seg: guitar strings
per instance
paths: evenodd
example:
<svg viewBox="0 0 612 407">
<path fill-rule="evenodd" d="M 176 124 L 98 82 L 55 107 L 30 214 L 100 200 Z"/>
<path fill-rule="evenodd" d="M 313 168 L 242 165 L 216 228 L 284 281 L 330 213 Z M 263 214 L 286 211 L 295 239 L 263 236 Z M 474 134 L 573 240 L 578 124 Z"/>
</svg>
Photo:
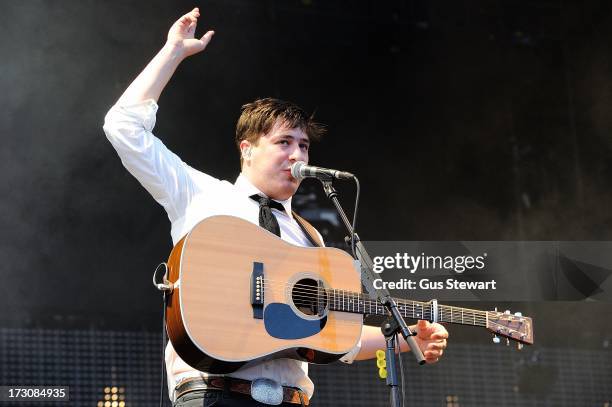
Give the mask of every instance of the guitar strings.
<svg viewBox="0 0 612 407">
<path fill-rule="evenodd" d="M 294 290 L 293 295 L 289 295 L 289 285 L 284 293 L 293 298 L 294 302 L 297 306 L 311 306 L 315 300 L 320 303 L 329 303 L 333 307 L 337 307 L 341 302 L 343 306 L 338 308 L 349 311 L 351 307 L 354 311 L 356 306 L 359 311 L 363 308 L 363 310 L 375 308 L 377 314 L 379 305 L 384 315 L 386 310 L 377 301 L 368 299 L 361 299 L 360 294 L 349 292 L 345 292 L 351 294 L 352 298 L 342 298 L 338 296 L 338 293 L 330 294 L 329 289 L 319 289 L 307 285 L 308 289 Z M 441 306 L 440 313 L 440 317 L 448 321 L 466 324 L 476 324 L 485 325 L 487 311 L 472 310 L 449 306 Z M 407 300 L 407 303 L 399 299 L 398 304 L 399 310 L 404 313 L 407 311 L 413 315 L 420 316 L 430 316 L 431 312 L 428 303 L 424 303 Z M 269 283 L 268 288 L 272 287 Z M 496 322 L 496 325 L 502 325 Z"/>
<path fill-rule="evenodd" d="M 285 289 L 286 293 L 292 288 L 299 287 L 299 289 L 292 290 L 292 292 L 300 294 L 310 294 L 322 296 L 346 296 L 349 300 L 358 301 L 375 301 L 368 298 L 361 298 L 367 293 L 361 293 L 339 289 L 332 289 L 324 287 L 317 287 L 305 284 L 286 284 L 280 287 L 276 284 L 271 284 L 271 280 L 265 280 L 264 287 L 272 290 Z M 454 310 L 485 314 L 492 311 L 471 310 L 473 309 L 441 305 L 442 310 L 448 309 L 450 311 Z M 406 301 L 412 305 L 418 306 L 429 307 L 431 303 L 411 300 L 404 300 L 398 299 L 399 302 Z"/>
<path fill-rule="evenodd" d="M 526 335 L 521 331 L 497 322 L 487 319 L 485 314 L 490 311 L 483 311 L 466 309 L 450 306 L 444 306 L 440 313 L 441 318 L 446 320 L 445 322 L 453 322 L 467 324 L 486 326 L 487 321 L 489 324 L 489 328 L 495 329 L 495 326 L 503 328 L 507 332 L 496 332 L 499 334 L 508 337 L 513 340 L 522 341 L 518 336 L 516 338 L 512 337 L 513 334 L 522 335 Z M 295 306 L 310 307 L 314 305 L 312 296 L 293 296 Z M 418 313 L 418 307 L 410 303 L 399 303 L 398 308 L 402 311 L 412 312 L 413 318 L 416 310 Z M 366 307 L 374 303 L 377 311 L 378 303 L 372 300 L 363 300 L 357 305 L 358 311 L 362 305 L 365 314 Z M 421 315 L 416 314 L 416 317 L 430 317 L 431 310 L 421 306 Z M 339 303 L 338 299 L 330 299 L 326 297 L 325 303 L 329 303 L 335 306 Z M 465 315 L 465 311 L 473 312 L 473 315 Z M 320 295 L 316 297 L 318 301 L 324 296 Z M 381 310 L 386 311 L 386 309 L 381 306 Z M 344 310 L 344 302 L 342 308 Z M 349 307 L 347 302 L 347 309 Z"/>
<path fill-rule="evenodd" d="M 496 325 L 503 328 L 506 332 L 495 332 L 498 334 L 513 340 L 520 342 L 524 342 L 524 337 L 526 334 L 519 330 L 514 329 L 493 321 L 488 321 L 490 325 L 489 324 L 488 328 L 492 329 L 496 328 L 492 325 Z M 476 318 L 468 318 L 467 321 L 463 319 L 454 321 L 452 321 L 466 325 L 483 326 L 487 328 L 486 319 Z M 300 306 L 313 309 L 313 305 L 312 301 L 301 302 L 293 301 L 297 308 Z M 431 320 L 431 310 L 423 310 L 422 317 Z M 412 318 L 417 318 L 422 316 L 414 316 L 414 309 Z M 364 308 L 364 314 L 365 312 L 365 306 Z M 512 336 L 516 334 L 516 337 Z M 409 315 L 404 315 L 409 317 Z"/>
<path fill-rule="evenodd" d="M 264 288 L 277 292 L 284 289 L 285 294 L 292 292 L 291 298 L 302 301 L 299 305 L 310 305 L 315 298 L 320 302 L 328 302 L 336 306 L 342 301 L 342 308 L 354 308 L 356 304 L 358 311 L 362 306 L 364 310 L 368 307 L 372 308 L 373 304 L 376 310 L 380 304 L 374 300 L 361 298 L 364 293 L 360 293 L 339 289 L 332 289 L 305 284 L 296 283 L 292 285 L 283 283 L 275 284 L 276 280 L 264 279 Z M 440 305 L 440 316 L 444 319 L 455 322 L 477 322 L 481 324 L 487 321 L 486 315 L 493 311 L 483 311 L 457 307 Z M 413 314 L 421 308 L 421 314 L 426 315 L 429 313 L 429 303 L 409 300 L 398 300 L 398 306 L 401 311 L 407 311 Z M 498 326 L 503 326 L 505 325 L 489 320 L 489 323 Z M 510 328 L 506 328 L 515 332 L 520 332 Z M 495 315 L 502 315 L 502 313 L 498 313 Z"/>
<path fill-rule="evenodd" d="M 296 298 L 316 299 L 318 300 L 325 299 L 330 302 L 338 303 L 339 302 L 346 303 L 348 307 L 357 305 L 357 307 L 364 306 L 370 306 L 373 304 L 379 304 L 377 301 L 362 297 L 361 294 L 357 294 L 352 292 L 337 290 L 328 290 L 323 288 L 319 289 L 315 288 L 299 289 L 290 290 L 289 286 L 284 292 L 288 297 L 291 290 L 291 297 Z M 487 311 L 474 310 L 440 305 L 441 315 L 451 315 L 454 319 L 454 315 L 464 313 L 463 318 L 467 318 L 472 319 L 476 318 L 480 319 L 486 317 Z M 407 308 L 410 310 L 416 310 L 420 307 L 424 311 L 431 307 L 429 303 L 407 300 L 401 300 L 397 299 L 398 308 Z"/>
<path fill-rule="evenodd" d="M 384 307 L 376 302 L 364 302 L 353 305 L 344 303 L 340 300 L 330 300 L 318 301 L 318 305 L 325 304 L 330 306 L 332 310 L 351 312 L 351 311 L 360 313 L 384 315 L 388 314 Z M 456 312 L 444 312 L 440 313 L 441 322 L 453 322 L 468 325 L 477 325 L 486 326 L 486 317 L 477 314 L 471 315 L 464 313 L 463 318 Z M 432 320 L 431 315 L 431 309 L 409 305 L 398 305 L 399 310 L 404 316 L 414 318 L 422 318 Z M 294 304 L 297 306 L 314 306 L 315 302 L 312 297 L 294 297 Z"/>
<path fill-rule="evenodd" d="M 264 279 L 264 288 L 274 289 L 283 289 L 281 288 L 289 289 L 293 287 L 299 287 L 299 290 L 293 290 L 294 293 L 306 294 L 310 293 L 315 294 L 324 293 L 329 294 L 331 291 L 335 296 L 342 295 L 357 301 L 376 301 L 369 299 L 361 299 L 361 296 L 366 294 L 346 290 L 322 287 L 319 287 L 307 284 L 301 284 L 297 283 L 293 284 L 285 284 L 284 281 L 279 284 L 284 284 L 284 287 L 278 287 L 278 284 L 271 284 L 279 282 L 276 280 Z M 449 311 L 455 309 L 459 311 L 462 310 L 468 312 L 485 314 L 492 311 L 473 310 L 468 308 L 463 308 L 450 306 L 440 305 L 441 309 L 447 308 Z M 430 306 L 428 302 L 423 302 L 411 300 L 396 300 L 399 301 L 408 301 L 412 304 L 426 307 Z"/>
<path fill-rule="evenodd" d="M 306 284 L 284 284 L 284 287 L 278 287 L 278 284 L 272 284 L 272 280 L 264 280 L 264 287 L 276 291 L 284 288 L 287 294 L 292 287 L 294 296 L 299 296 L 311 299 L 315 296 L 329 298 L 333 296 L 336 301 L 340 300 L 338 296 L 344 296 L 343 300 L 349 302 L 361 302 L 361 304 L 372 302 L 378 303 L 377 301 L 369 299 L 364 299 L 360 296 L 367 294 L 338 289 L 331 289 L 323 287 L 317 287 Z M 471 313 L 479 317 L 483 317 L 491 311 L 472 310 L 472 309 L 440 305 L 441 314 L 446 314 L 453 315 L 457 312 Z M 398 300 L 398 306 L 418 307 L 426 308 L 430 306 L 428 302 L 424 302 L 409 300 Z M 294 287 L 300 287 L 297 289 Z"/>
<path fill-rule="evenodd" d="M 475 325 L 486 326 L 486 318 L 480 315 L 463 315 L 463 318 L 456 314 L 454 318 L 451 317 L 455 311 L 441 313 L 442 322 L 454 322 L 469 325 Z M 422 318 L 431 320 L 431 310 L 426 308 L 421 308 L 410 306 L 411 305 L 405 306 L 399 305 L 400 312 L 404 311 L 404 316 L 415 318 Z M 363 313 L 376 314 L 387 314 L 386 309 L 381 306 L 381 312 L 378 312 L 378 306 L 375 305 L 375 312 L 366 312 L 367 308 L 370 304 L 366 303 L 362 303 L 357 306 L 359 313 L 362 313 L 361 309 L 363 308 Z M 310 297 L 306 300 L 293 301 L 298 306 L 314 306 L 312 299 Z M 343 306 L 335 310 L 351 311 L 350 306 L 344 307 L 344 303 Z M 329 301 L 333 310 L 339 304 L 333 300 Z M 511 328 L 504 328 L 510 330 L 508 331 L 519 332 Z M 501 326 L 502 324 L 490 322 L 493 324 Z M 352 307 L 354 312 L 355 307 Z"/>
</svg>

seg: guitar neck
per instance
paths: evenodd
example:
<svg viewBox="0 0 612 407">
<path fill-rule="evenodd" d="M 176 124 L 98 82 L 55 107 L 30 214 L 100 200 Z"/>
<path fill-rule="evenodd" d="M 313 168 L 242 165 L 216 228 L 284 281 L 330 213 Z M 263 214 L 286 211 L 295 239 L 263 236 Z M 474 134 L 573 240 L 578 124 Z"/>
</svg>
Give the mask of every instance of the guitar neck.
<svg viewBox="0 0 612 407">
<path fill-rule="evenodd" d="M 406 318 L 420 319 L 466 325 L 487 327 L 487 311 L 476 310 L 466 308 L 443 305 L 436 305 L 432 302 L 424 302 L 400 299 L 394 299 L 401 315 Z M 352 292 L 343 290 L 331 289 L 328 293 L 328 297 L 330 304 L 330 310 L 354 313 L 374 315 L 388 315 L 387 309 L 382 304 L 377 301 L 369 299 L 366 294 Z"/>
</svg>

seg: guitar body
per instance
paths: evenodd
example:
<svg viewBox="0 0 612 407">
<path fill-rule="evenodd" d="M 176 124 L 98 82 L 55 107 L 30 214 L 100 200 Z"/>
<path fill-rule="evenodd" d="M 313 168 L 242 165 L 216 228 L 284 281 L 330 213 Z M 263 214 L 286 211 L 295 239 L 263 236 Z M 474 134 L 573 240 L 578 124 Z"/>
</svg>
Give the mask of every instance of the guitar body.
<svg viewBox="0 0 612 407">
<path fill-rule="evenodd" d="M 247 221 L 232 216 L 213 216 L 202 221 L 182 240 L 175 246 L 168 261 L 169 271 L 168 280 L 174 285 L 167 304 L 167 331 L 174 348 L 182 359 L 196 369 L 212 373 L 229 373 L 248 363 L 277 358 L 289 358 L 315 363 L 327 363 L 337 360 L 352 349 L 360 338 L 363 321 L 363 315 L 346 312 L 330 311 L 321 292 L 325 287 L 356 292 L 361 292 L 361 283 L 350 256 L 341 250 L 330 248 L 303 248 L 286 243 L 271 233 Z M 256 284 L 259 280 L 263 283 L 258 292 Z M 252 305 L 259 300 L 262 304 Z"/>
</svg>

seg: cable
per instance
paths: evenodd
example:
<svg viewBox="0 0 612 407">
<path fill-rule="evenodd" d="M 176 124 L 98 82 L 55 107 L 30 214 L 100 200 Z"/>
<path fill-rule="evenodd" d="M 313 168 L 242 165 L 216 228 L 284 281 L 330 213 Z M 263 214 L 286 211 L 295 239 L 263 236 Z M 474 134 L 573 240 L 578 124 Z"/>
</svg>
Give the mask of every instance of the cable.
<svg viewBox="0 0 612 407">
<path fill-rule="evenodd" d="M 357 219 L 358 207 L 360 192 L 360 184 L 357 177 L 352 177 L 355 181 L 356 185 L 356 195 L 354 212 L 353 217 L 352 230 L 353 232 L 351 236 L 351 247 L 353 258 L 357 259 L 355 247 L 356 241 L 355 243 L 356 237 L 356 225 Z"/>
<path fill-rule="evenodd" d="M 166 291 L 162 291 L 163 310 L 162 325 L 162 347 L 161 368 L 161 372 L 160 395 L 160 399 L 159 406 L 163 407 L 163 392 L 165 384 L 165 358 L 166 338 L 166 334 L 165 330 L 166 324 Z"/>
</svg>

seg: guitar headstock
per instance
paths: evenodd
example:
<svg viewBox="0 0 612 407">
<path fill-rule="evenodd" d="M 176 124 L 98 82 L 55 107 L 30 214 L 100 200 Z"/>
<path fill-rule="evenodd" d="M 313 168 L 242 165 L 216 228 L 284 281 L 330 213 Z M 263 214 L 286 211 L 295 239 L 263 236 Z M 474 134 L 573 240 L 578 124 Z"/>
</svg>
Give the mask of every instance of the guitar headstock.
<svg viewBox="0 0 612 407">
<path fill-rule="evenodd" d="M 532 345 L 534 339 L 532 318 L 523 316 L 519 313 L 511 314 L 510 311 L 501 312 L 495 311 L 487 311 L 487 315 L 486 328 L 494 333 L 494 342 L 499 343 L 498 335 L 507 338 L 508 345 L 510 340 L 516 341 L 519 349 L 521 349 L 523 344 Z"/>
</svg>

